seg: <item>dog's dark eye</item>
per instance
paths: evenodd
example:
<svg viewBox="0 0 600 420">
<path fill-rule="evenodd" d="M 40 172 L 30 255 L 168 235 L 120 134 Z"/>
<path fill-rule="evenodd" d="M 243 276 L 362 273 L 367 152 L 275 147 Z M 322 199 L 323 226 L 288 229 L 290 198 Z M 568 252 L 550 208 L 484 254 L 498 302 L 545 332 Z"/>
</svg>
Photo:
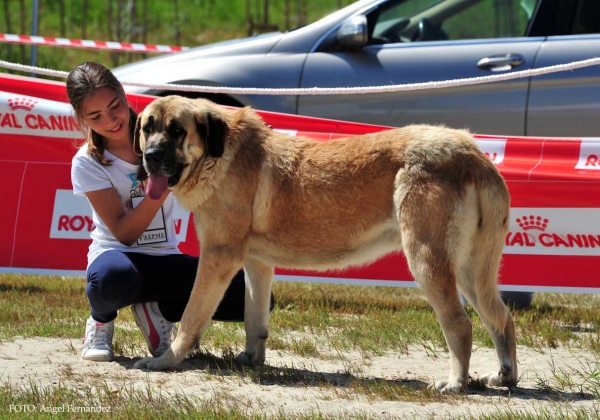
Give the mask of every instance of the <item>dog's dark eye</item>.
<svg viewBox="0 0 600 420">
<path fill-rule="evenodd" d="M 143 127 L 143 131 L 145 135 L 149 135 L 152 129 L 154 120 L 153 116 L 150 116 L 147 121 L 146 123 Z"/>
<path fill-rule="evenodd" d="M 171 122 L 168 127 L 168 131 L 170 135 L 174 136 L 178 136 L 185 132 L 183 128 L 179 123 L 175 122 Z"/>
</svg>

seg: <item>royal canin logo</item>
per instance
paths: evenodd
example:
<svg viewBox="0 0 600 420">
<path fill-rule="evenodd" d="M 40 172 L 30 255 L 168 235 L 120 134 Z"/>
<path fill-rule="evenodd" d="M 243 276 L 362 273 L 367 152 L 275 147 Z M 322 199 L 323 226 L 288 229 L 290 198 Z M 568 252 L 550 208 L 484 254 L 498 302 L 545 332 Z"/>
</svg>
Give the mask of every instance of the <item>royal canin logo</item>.
<svg viewBox="0 0 600 420">
<path fill-rule="evenodd" d="M 543 218 L 539 216 L 530 215 L 522 218 L 517 218 L 516 221 L 521 228 L 526 231 L 529 230 L 536 230 L 545 231 L 549 221 L 547 218 Z"/>
<path fill-rule="evenodd" d="M 81 239 L 90 240 L 90 234 L 95 228 L 91 208 L 88 201 L 84 197 L 74 196 L 72 190 L 63 190 L 56 190 L 50 233 L 50 238 L 67 239 Z M 182 209 L 180 205 L 176 202 L 173 212 L 173 221 L 177 238 L 181 242 L 185 242 L 187 238 L 187 233 L 190 217 L 190 212 L 186 210 Z"/>
<path fill-rule="evenodd" d="M 594 170 L 600 170 L 600 138 L 586 138 L 582 140 L 580 147 L 580 153 L 577 165 L 576 164 L 575 169 Z"/>
<path fill-rule="evenodd" d="M 593 154 L 586 157 L 584 166 L 587 168 L 600 169 L 600 160 L 598 156 Z"/>
<path fill-rule="evenodd" d="M 496 165 L 502 164 L 504 161 L 507 139 L 476 139 L 477 142 L 482 152 Z"/>
<path fill-rule="evenodd" d="M 72 138 L 76 133 L 78 138 L 81 132 L 78 125 L 73 116 L 69 114 L 65 104 L 60 104 L 65 107 L 62 116 L 58 110 L 54 110 L 50 107 L 56 105 L 46 105 L 42 107 L 43 100 L 39 101 L 33 98 L 23 97 L 5 97 L 4 101 L 0 102 L 0 132 L 20 133 L 35 132 L 43 131 L 48 133 L 53 132 L 57 134 L 61 132 Z M 43 109 L 38 110 L 39 106 Z"/>
<path fill-rule="evenodd" d="M 22 109 L 27 111 L 31 111 L 35 106 L 38 102 L 38 101 L 32 99 L 26 98 L 16 98 L 14 99 L 8 99 L 8 104 L 12 111 L 13 110 Z"/>
<path fill-rule="evenodd" d="M 588 233 L 556 233 L 549 229 L 550 222 L 549 218 L 531 214 L 524 216 L 518 217 L 514 220 L 523 231 L 509 232 L 506 237 L 505 244 L 508 247 L 531 247 L 571 249 L 600 248 L 600 235 Z"/>
</svg>

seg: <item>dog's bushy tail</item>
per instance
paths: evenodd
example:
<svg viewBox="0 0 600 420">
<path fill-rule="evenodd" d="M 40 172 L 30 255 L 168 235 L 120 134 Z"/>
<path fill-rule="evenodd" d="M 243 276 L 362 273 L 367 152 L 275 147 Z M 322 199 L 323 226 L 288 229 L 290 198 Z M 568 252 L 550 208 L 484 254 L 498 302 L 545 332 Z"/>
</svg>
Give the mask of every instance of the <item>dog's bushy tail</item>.
<svg viewBox="0 0 600 420">
<path fill-rule="evenodd" d="M 507 319 L 510 315 L 500 297 L 498 290 L 497 283 L 504 244 L 509 225 L 510 199 L 509 191 L 503 178 L 491 161 L 482 153 L 479 164 L 474 169 L 474 180 L 476 188 L 480 215 L 478 227 L 474 242 L 473 254 L 475 265 L 475 282 L 474 286 L 479 308 L 485 318 L 500 332 L 505 330 Z"/>
</svg>

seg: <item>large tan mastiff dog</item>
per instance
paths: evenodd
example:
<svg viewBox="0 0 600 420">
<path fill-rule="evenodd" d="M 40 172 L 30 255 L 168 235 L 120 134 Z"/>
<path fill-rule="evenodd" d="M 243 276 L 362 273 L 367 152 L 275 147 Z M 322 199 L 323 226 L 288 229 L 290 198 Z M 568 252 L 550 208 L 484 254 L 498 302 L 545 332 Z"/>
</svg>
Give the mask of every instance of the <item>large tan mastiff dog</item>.
<svg viewBox="0 0 600 420">
<path fill-rule="evenodd" d="M 202 251 L 196 281 L 175 341 L 162 357 L 140 359 L 134 367 L 156 370 L 175 367 L 193 350 L 208 325 L 233 275 L 243 265 L 245 269 L 247 290 L 245 308 L 246 348 L 236 359 L 243 364 L 259 366 L 265 362 L 270 296 L 275 267 L 325 270 L 369 263 L 387 254 L 403 250 L 410 269 L 437 314 L 449 348 L 451 366 L 448 379 L 435 382 L 434 388 L 442 392 L 457 392 L 466 388 L 472 345 L 472 326 L 459 297 L 459 290 L 478 312 L 495 342 L 500 368 L 481 377 L 486 384 L 512 386 L 518 381 L 513 318 L 499 296 L 496 283 L 509 217 L 509 193 L 502 177 L 468 132 L 439 127 L 419 125 L 325 142 L 299 138 L 273 131 L 249 107 L 233 111 L 204 100 L 170 96 L 153 101 L 138 117 L 134 145 L 148 174 L 147 191 L 151 197 L 160 197 L 167 184 L 183 207 L 192 211 Z"/>
</svg>

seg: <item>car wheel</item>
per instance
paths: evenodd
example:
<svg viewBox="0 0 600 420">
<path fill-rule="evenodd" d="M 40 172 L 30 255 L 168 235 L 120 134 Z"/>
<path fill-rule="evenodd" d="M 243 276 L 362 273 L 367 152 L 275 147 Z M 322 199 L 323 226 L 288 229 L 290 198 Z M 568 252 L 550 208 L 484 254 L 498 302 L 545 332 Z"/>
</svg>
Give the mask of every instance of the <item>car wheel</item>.
<svg viewBox="0 0 600 420">
<path fill-rule="evenodd" d="M 501 297 L 504 303 L 509 307 L 520 309 L 525 309 L 530 308 L 533 297 L 533 292 L 525 292 L 505 291 L 501 291 Z"/>
</svg>

